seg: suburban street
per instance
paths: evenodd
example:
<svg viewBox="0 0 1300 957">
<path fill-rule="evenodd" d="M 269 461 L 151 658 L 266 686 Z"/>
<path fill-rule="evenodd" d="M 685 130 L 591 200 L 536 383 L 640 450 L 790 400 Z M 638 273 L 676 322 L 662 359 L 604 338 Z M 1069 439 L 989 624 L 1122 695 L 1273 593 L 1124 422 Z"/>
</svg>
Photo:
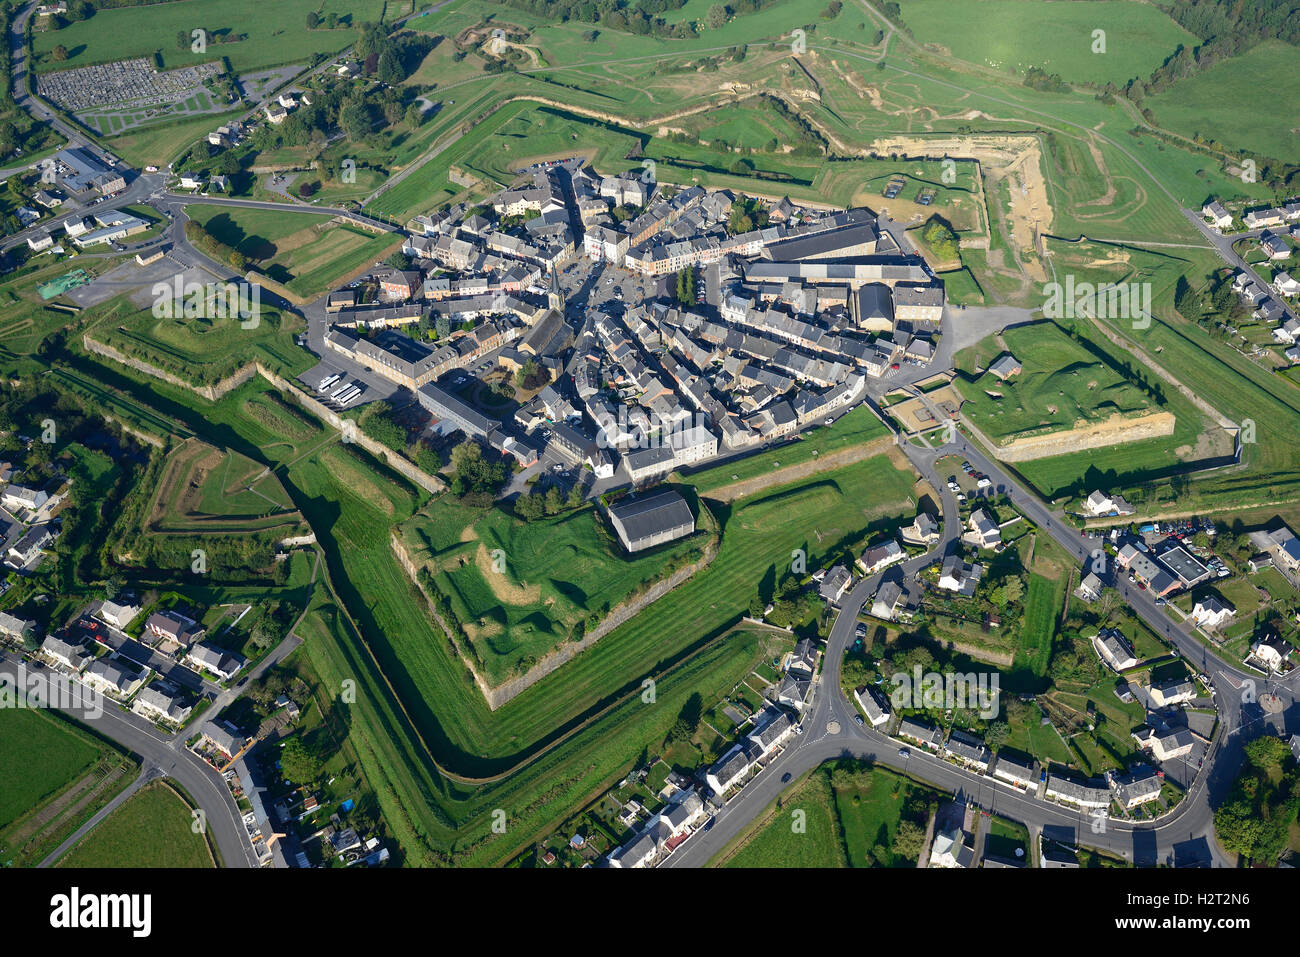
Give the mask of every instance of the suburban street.
<svg viewBox="0 0 1300 957">
<path fill-rule="evenodd" d="M 1220 692 L 1216 700 L 1221 722 L 1203 768 L 1179 806 L 1151 825 L 1108 820 L 1099 834 L 1089 813 L 1030 796 L 987 776 L 962 769 L 914 746 L 902 757 L 898 741 L 853 721 L 858 708 L 841 694 L 840 665 L 852 641 L 858 617 L 888 571 L 860 580 L 845 597 L 827 642 L 812 708 L 802 719 L 803 733 L 718 813 L 709 829 L 697 831 L 662 866 L 704 866 L 781 794 L 785 774 L 794 779 L 825 762 L 844 757 L 873 761 L 950 792 L 976 807 L 1017 820 L 1052 840 L 1098 848 L 1119 855 L 1139 866 L 1222 866 L 1227 863 L 1214 841 L 1212 803 L 1227 791 L 1241 764 L 1244 744 L 1271 725 L 1275 732 L 1296 722 L 1296 673 L 1283 681 L 1270 681 L 1220 660 L 1183 627 L 1176 627 L 1148 594 L 1118 576 L 1113 584 L 1142 620 L 1189 661 L 1205 669 Z M 942 556 L 960 535 L 955 499 L 935 469 L 935 460 L 946 455 L 961 456 L 992 479 L 994 488 L 1004 489 L 1014 504 L 1082 565 L 1098 547 L 1011 478 L 960 433 L 952 443 L 931 449 L 903 443 L 902 450 L 919 473 L 940 493 L 943 503 L 943 537 L 934 550 L 901 566 L 905 578 Z M 1253 694 L 1247 702 L 1238 691 L 1246 681 L 1261 695 L 1267 689 L 1283 698 L 1284 715 L 1266 716 Z"/>
<path fill-rule="evenodd" d="M 168 735 L 140 716 L 123 710 L 104 697 L 100 709 L 80 708 L 64 712 L 71 718 L 84 724 L 141 760 L 144 779 L 163 775 L 174 779 L 205 812 L 206 826 L 219 851 L 225 867 L 255 867 L 256 862 L 234 799 L 219 774 L 186 748 L 184 735 Z M 57 673 L 48 668 L 36 668 L 11 653 L 0 651 L 0 674 L 10 686 L 28 687 L 19 683 L 20 666 L 27 682 L 35 682 L 50 701 L 49 676 Z M 132 788 L 138 787 L 144 780 L 137 780 Z"/>
</svg>

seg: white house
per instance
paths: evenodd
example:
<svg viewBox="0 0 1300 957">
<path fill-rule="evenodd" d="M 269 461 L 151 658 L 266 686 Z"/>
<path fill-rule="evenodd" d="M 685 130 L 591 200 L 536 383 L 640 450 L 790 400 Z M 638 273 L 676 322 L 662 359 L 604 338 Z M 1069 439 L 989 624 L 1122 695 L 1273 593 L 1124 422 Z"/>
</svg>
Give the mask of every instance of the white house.
<svg viewBox="0 0 1300 957">
<path fill-rule="evenodd" d="M 8 509 L 28 509 L 34 511 L 39 510 L 49 499 L 49 495 L 44 490 L 34 489 L 18 484 L 9 484 L 0 495 L 0 502 Z"/>
<path fill-rule="evenodd" d="M 1104 629 L 1090 639 L 1094 649 L 1103 662 L 1113 670 L 1119 672 L 1136 666 L 1138 662 L 1124 635 L 1116 629 Z"/>
<path fill-rule="evenodd" d="M 1215 596 L 1209 596 L 1195 602 L 1191 616 L 1198 626 L 1207 630 L 1215 630 L 1232 621 L 1235 616 L 1235 609 L 1229 604 Z"/>
<path fill-rule="evenodd" d="M 1277 635 L 1267 635 L 1251 645 L 1249 656 L 1269 671 L 1280 672 L 1293 649 L 1291 645 Z"/>
<path fill-rule="evenodd" d="M 955 592 L 965 597 L 972 597 L 982 576 L 982 566 L 978 564 L 969 564 L 964 562 L 959 555 L 953 554 L 944 559 L 937 585 L 941 589 Z"/>
<path fill-rule="evenodd" d="M 965 842 L 965 835 L 959 826 L 950 830 L 938 832 L 934 839 L 929 860 L 929 867 L 954 869 L 973 867 L 974 852 Z"/>
<path fill-rule="evenodd" d="M 1180 679 L 1172 679 L 1150 687 L 1149 692 L 1152 703 L 1159 707 L 1168 707 L 1187 703 L 1195 699 L 1197 693 L 1195 683 L 1189 678 L 1184 677 Z"/>
<path fill-rule="evenodd" d="M 1300 283 L 1285 270 L 1279 270 L 1273 278 L 1273 286 L 1282 296 L 1292 297 L 1300 295 Z"/>
<path fill-rule="evenodd" d="M 201 642 L 193 645 L 187 653 L 185 661 L 218 676 L 223 680 L 227 680 L 236 675 L 242 666 L 242 662 L 213 645 Z"/>
<path fill-rule="evenodd" d="M 873 727 L 880 727 L 888 722 L 891 715 L 887 701 L 883 695 L 877 696 L 872 688 L 867 687 L 854 691 L 854 697 Z"/>
<path fill-rule="evenodd" d="M 975 510 L 971 515 L 968 521 L 968 533 L 966 539 L 982 548 L 989 549 L 996 547 L 1001 541 L 1000 527 L 987 510 L 981 508 Z"/>
<path fill-rule="evenodd" d="M 119 629 L 125 628 L 141 611 L 141 607 L 128 603 L 121 603 L 105 600 L 101 604 L 96 614 L 102 621 Z"/>
<path fill-rule="evenodd" d="M 1090 494 L 1083 504 L 1083 510 L 1086 515 L 1093 517 L 1133 514 L 1134 510 L 1121 496 L 1113 496 L 1099 490 Z"/>
<path fill-rule="evenodd" d="M 84 679 L 86 683 L 95 690 L 100 692 L 111 691 L 124 698 L 129 697 L 139 689 L 144 679 L 144 675 L 130 669 L 120 659 L 110 658 L 101 658 L 93 662 L 87 670 Z"/>
<path fill-rule="evenodd" d="M 1203 215 L 1216 227 L 1222 229 L 1230 227 L 1233 219 L 1232 215 L 1220 202 L 1216 200 L 1205 204 L 1202 210 Z"/>
</svg>

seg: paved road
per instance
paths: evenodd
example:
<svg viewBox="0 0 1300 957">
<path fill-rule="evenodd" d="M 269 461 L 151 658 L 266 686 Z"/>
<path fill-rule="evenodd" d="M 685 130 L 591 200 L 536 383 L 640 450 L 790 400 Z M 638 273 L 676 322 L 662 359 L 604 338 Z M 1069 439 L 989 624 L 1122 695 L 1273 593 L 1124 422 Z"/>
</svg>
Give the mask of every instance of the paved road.
<svg viewBox="0 0 1300 957">
<path fill-rule="evenodd" d="M 61 709 L 70 717 L 86 725 L 141 759 L 145 772 L 154 777 L 165 776 L 174 779 L 205 812 L 208 830 L 220 851 L 225 867 L 257 867 L 235 800 L 220 775 L 186 748 L 183 735 L 168 735 L 143 718 L 104 700 L 97 714 L 84 706 Z M 37 681 L 49 701 L 50 668 L 35 669 L 11 653 L 0 651 L 0 673 L 11 683 L 17 682 L 21 664 L 28 681 Z"/>
<path fill-rule="evenodd" d="M 62 856 L 73 848 L 81 839 L 138 791 L 148 782 L 161 776 L 156 768 L 145 766 L 134 781 L 80 827 L 43 860 L 37 866 L 43 868 L 53 866 Z"/>
<path fill-rule="evenodd" d="M 1243 271 L 1250 275 L 1259 286 L 1269 292 L 1271 298 L 1282 307 L 1287 315 L 1280 321 L 1285 322 L 1287 318 L 1296 318 L 1296 311 L 1284 298 L 1274 293 L 1269 284 L 1262 279 L 1254 267 L 1238 254 L 1234 248 L 1234 243 L 1247 238 L 1256 238 L 1267 230 L 1261 229 L 1233 234 L 1224 234 L 1210 227 L 1199 211 L 1183 208 L 1182 213 L 1214 247 L 1226 264 L 1235 270 Z"/>
<path fill-rule="evenodd" d="M 885 572 L 860 581 L 844 599 L 829 636 L 813 705 L 800 723 L 804 733 L 721 810 L 708 830 L 698 831 L 665 862 L 664 866 L 703 866 L 779 796 L 786 773 L 793 779 L 824 762 L 843 756 L 872 760 L 957 794 L 978 806 L 1044 830 L 1045 836 L 1108 850 L 1142 866 L 1227 863 L 1213 840 L 1212 804 L 1225 794 L 1241 763 L 1243 744 L 1269 726 L 1280 731 L 1285 718 L 1271 719 L 1236 691 L 1247 680 L 1280 695 L 1294 723 L 1297 674 L 1284 681 L 1266 681 L 1213 655 L 1184 628 L 1175 627 L 1149 595 L 1120 578 L 1114 583 L 1136 613 L 1183 656 L 1208 672 L 1217 690 L 1220 726 L 1205 759 L 1206 765 L 1176 809 L 1153 824 L 1108 821 L 1104 833 L 1094 833 L 1091 815 L 1027 795 L 912 748 L 909 757 L 899 756 L 899 742 L 853 721 L 858 710 L 841 692 L 840 668 L 844 654 L 853 640 L 858 614 L 874 594 Z M 943 498 L 943 539 L 933 551 L 902 566 L 905 576 L 942 556 L 959 534 L 955 499 L 935 470 L 934 461 L 945 455 L 960 455 L 1006 490 L 1015 505 L 1080 563 L 1090 560 L 1098 542 L 1079 533 L 959 434 L 953 443 L 933 449 L 904 445 L 902 449 L 918 472 L 932 484 Z"/>
</svg>

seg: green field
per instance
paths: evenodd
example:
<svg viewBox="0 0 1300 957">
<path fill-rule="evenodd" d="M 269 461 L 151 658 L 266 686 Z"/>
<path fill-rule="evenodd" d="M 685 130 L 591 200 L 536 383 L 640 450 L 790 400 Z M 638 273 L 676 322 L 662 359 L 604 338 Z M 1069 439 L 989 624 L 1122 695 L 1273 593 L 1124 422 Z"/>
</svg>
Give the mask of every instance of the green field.
<svg viewBox="0 0 1300 957">
<path fill-rule="evenodd" d="M 400 243 L 400 237 L 386 233 L 375 234 L 352 226 L 330 222 L 328 217 L 307 213 L 209 205 L 186 206 L 186 213 L 220 241 L 248 256 L 258 270 L 305 299 L 316 298 L 351 272 L 368 263 L 376 261 Z"/>
<path fill-rule="evenodd" d="M 294 336 L 305 328 L 303 321 L 291 313 L 260 307 L 256 325 L 249 329 L 237 316 L 214 318 L 156 318 L 151 309 L 137 310 L 127 299 L 119 298 L 97 307 L 88 330 L 92 338 L 197 386 L 212 385 L 240 370 L 253 361 L 259 361 L 282 374 L 293 375 L 310 368 L 312 357 L 296 344 Z"/>
<path fill-rule="evenodd" d="M 776 469 L 804 465 L 814 461 L 819 457 L 849 450 L 888 435 L 888 429 L 869 407 L 861 406 L 837 419 L 833 427 L 817 426 L 797 441 L 785 441 L 773 448 L 718 465 L 692 472 L 678 473 L 683 481 L 693 486 L 699 494 L 705 495 L 738 481 L 746 481 L 771 473 Z"/>
<path fill-rule="evenodd" d="M 331 12 L 349 18 L 352 26 L 379 19 L 386 6 L 396 7 L 378 0 L 280 0 L 272 6 L 255 0 L 188 0 L 184 3 L 169 3 L 98 11 L 92 18 L 57 29 L 34 34 L 35 70 L 41 72 L 138 57 L 150 58 L 159 50 L 167 70 L 227 57 L 236 74 L 300 60 L 307 61 L 314 53 L 338 51 L 356 40 L 354 29 L 305 30 L 306 13 L 314 10 L 322 17 Z M 179 32 L 189 34 L 198 27 L 212 34 L 205 52 L 194 53 L 189 42 L 181 50 L 176 39 Z M 67 61 L 56 63 L 50 55 L 58 44 L 68 49 Z"/>
<path fill-rule="evenodd" d="M 1295 160 L 1297 116 L 1284 109 L 1242 109 L 1241 104 L 1256 103 L 1261 78 L 1268 78 L 1269 101 L 1279 104 L 1300 102 L 1300 55 L 1294 47 L 1275 41 L 1262 43 L 1243 54 L 1221 61 L 1191 77 L 1180 80 L 1167 90 L 1149 98 L 1145 103 L 1153 110 L 1160 125 L 1188 137 L 1200 136 L 1216 140 L 1226 149 L 1240 158 L 1256 155 Z"/>
<path fill-rule="evenodd" d="M 105 382 L 141 398 L 255 460 L 268 461 L 317 534 L 325 560 L 320 569 L 338 597 L 303 624 L 304 633 L 334 636 L 314 644 L 313 664 L 325 681 L 371 672 L 365 680 L 387 703 L 375 703 L 374 725 L 361 759 L 373 786 L 409 825 L 401 829 L 410 853 L 428 861 L 428 854 L 452 853 L 460 861 L 486 863 L 508 861 L 537 833 L 605 782 L 618 779 L 656 726 L 663 735 L 704 676 L 718 683 L 714 701 L 726 694 L 756 663 L 753 637 L 720 639 L 746 611 L 760 580 L 774 568 L 784 574 L 793 542 L 809 549 L 811 562 L 820 562 L 829 550 L 852 549 L 915 510 L 911 477 L 879 456 L 818 475 L 812 480 L 721 508 L 722 544 L 712 565 L 672 593 L 672 628 L 657 614 L 639 615 L 493 713 L 439 634 L 388 544 L 388 529 L 413 514 L 421 498 L 353 448 L 344 448 L 324 430 L 263 406 L 267 385 L 256 379 L 213 404 L 165 383 L 117 370 L 103 370 Z M 440 768 L 464 775 L 500 774 L 523 763 L 528 767 L 493 784 L 468 789 L 443 779 Z M 490 832 L 488 813 L 493 807 L 510 807 L 521 823 L 504 836 Z M 656 675 L 659 707 L 648 713 L 641 701 L 641 675 Z M 407 772 L 410 759 L 391 759 L 392 748 L 422 756 Z"/>
<path fill-rule="evenodd" d="M 1004 382 L 987 370 L 977 377 L 959 376 L 955 384 L 965 400 L 962 413 L 994 441 L 1002 445 L 1014 439 L 1071 429 L 1082 423 L 1092 423 L 1117 415 L 1131 417 L 1152 410 L 1155 404 L 1149 396 L 1108 361 L 1074 340 L 1056 323 L 1043 322 L 1007 329 L 1002 336 L 1008 350 L 1023 364 L 1024 371 Z M 988 342 L 975 352 L 981 367 L 986 369 L 1002 350 Z"/>
<path fill-rule="evenodd" d="M 7 774 L 0 778 L 0 830 L 12 824 L 16 819 L 47 801 L 80 777 L 100 756 L 101 751 L 84 738 L 37 710 L 0 708 L 0 762 L 10 769 L 22 766 L 23 774 Z"/>
<path fill-rule="evenodd" d="M 743 843 L 743 847 L 725 862 L 729 868 L 836 868 L 848 866 L 834 805 L 834 795 L 826 773 L 819 770 L 811 773 L 802 783 L 780 799 L 780 808 L 771 807 L 763 818 L 765 822 L 759 831 Z"/>
<path fill-rule="evenodd" d="M 1062 326 L 1045 321 L 1007 329 L 1002 336 L 1007 350 L 991 339 L 958 355 L 956 387 L 965 400 L 961 412 L 996 445 L 1005 445 L 1019 438 L 1049 434 L 1106 421 L 1112 417 L 1121 422 L 1156 411 L 1174 415 L 1174 432 L 1168 436 L 1120 441 L 1104 447 L 1037 458 L 1014 463 L 1020 474 L 1050 498 L 1100 483 L 1142 481 L 1186 467 L 1185 463 L 1230 451 L 1231 441 L 1176 389 L 1078 320 L 1072 325 L 1082 338 L 1071 338 Z M 975 375 L 975 364 L 984 369 L 1004 351 L 1009 351 L 1025 366 L 1022 372 L 1003 383 L 988 371 Z"/>
<path fill-rule="evenodd" d="M 132 796 L 99 824 L 58 861 L 57 867 L 80 868 L 208 868 L 215 866 L 205 835 L 192 830 L 193 819 L 190 806 L 171 787 L 161 784 L 151 784 Z"/>
<path fill-rule="evenodd" d="M 1016 664 L 1018 668 L 1024 668 L 1040 678 L 1045 675 L 1052 651 L 1052 642 L 1061 611 L 1064 606 L 1066 578 L 1061 574 L 1054 580 L 1034 573 L 1030 576 L 1024 604 L 1024 611 Z"/>
<path fill-rule="evenodd" d="M 527 523 L 497 508 L 471 509 L 444 495 L 410 520 L 399 530 L 414 561 L 434 571 L 434 582 L 441 592 L 449 596 L 489 680 L 496 684 L 505 676 L 528 668 L 546 653 L 595 626 L 616 604 L 644 591 L 675 568 L 698 558 L 712 537 L 712 518 L 703 510 L 697 518 L 697 534 L 634 556 L 627 556 L 602 515 L 592 505 Z M 504 565 L 498 572 L 493 556 L 499 552 Z"/>
<path fill-rule="evenodd" d="M 1153 5 L 1119 0 L 1101 0 L 1084 4 L 1059 0 L 1044 2 L 1019 0 L 900 0 L 902 19 L 919 42 L 945 48 L 951 55 L 1002 72 L 1022 73 L 1031 66 L 1061 75 L 1067 82 L 1122 83 L 1134 76 L 1146 77 L 1181 45 L 1195 45 L 1198 41 Z M 1105 53 L 1093 53 L 1093 30 L 1105 30 Z"/>
<path fill-rule="evenodd" d="M 0 777 L 0 866 L 34 866 L 131 781 L 135 772 L 134 765 L 113 749 L 78 728 L 40 709 L 0 707 L 0 765 L 9 771 Z"/>
<path fill-rule="evenodd" d="M 915 867 L 916 859 L 899 856 L 892 845 L 901 820 L 910 820 L 923 830 L 938 793 L 884 768 L 870 768 L 848 760 L 833 766 L 825 765 L 805 778 L 765 812 L 711 863 L 735 867 Z M 803 832 L 794 829 L 797 811 L 803 811 Z"/>
</svg>

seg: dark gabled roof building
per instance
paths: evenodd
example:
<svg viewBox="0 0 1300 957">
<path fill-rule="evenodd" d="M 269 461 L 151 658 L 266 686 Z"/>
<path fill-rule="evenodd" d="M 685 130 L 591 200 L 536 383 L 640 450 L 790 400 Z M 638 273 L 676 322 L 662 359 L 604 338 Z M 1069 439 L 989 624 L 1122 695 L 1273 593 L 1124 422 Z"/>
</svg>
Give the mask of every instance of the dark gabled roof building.
<svg viewBox="0 0 1300 957">
<path fill-rule="evenodd" d="M 624 546 L 630 553 L 659 545 L 692 534 L 695 529 L 695 520 L 687 501 L 678 492 L 668 490 L 609 507 L 609 519 Z"/>
</svg>

